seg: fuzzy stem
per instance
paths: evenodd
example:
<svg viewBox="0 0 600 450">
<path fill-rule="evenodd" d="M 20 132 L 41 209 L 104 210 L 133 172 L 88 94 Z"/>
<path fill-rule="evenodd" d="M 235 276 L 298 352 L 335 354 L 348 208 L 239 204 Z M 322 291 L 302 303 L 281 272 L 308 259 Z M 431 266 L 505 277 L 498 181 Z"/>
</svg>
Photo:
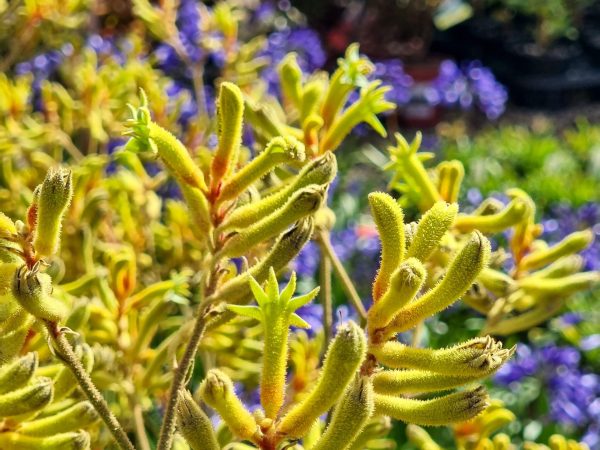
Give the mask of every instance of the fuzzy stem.
<svg viewBox="0 0 600 450">
<path fill-rule="evenodd" d="M 367 313 L 354 285 L 332 246 L 327 232 L 323 231 L 319 233 L 319 241 L 325 256 L 329 258 L 332 264 L 335 273 L 341 283 L 344 290 L 361 319 L 361 325 L 365 323 L 367 317 Z"/>
<path fill-rule="evenodd" d="M 59 351 L 60 358 L 65 365 L 71 370 L 77 381 L 89 400 L 103 420 L 120 448 L 128 450 L 135 450 L 127 435 L 112 412 L 110 410 L 106 402 L 94 384 L 62 331 L 55 322 L 44 321 L 50 336 Z"/>
<path fill-rule="evenodd" d="M 323 308 L 323 326 L 325 343 L 327 344 L 331 338 L 333 323 L 332 289 L 331 282 L 331 271 L 332 267 L 330 258 L 326 254 L 324 246 L 320 241 L 321 256 L 320 267 L 319 269 L 321 294 L 320 298 Z"/>
<path fill-rule="evenodd" d="M 185 379 L 189 369 L 196 355 L 197 349 L 205 328 L 206 322 L 205 314 L 199 313 L 196 319 L 192 333 L 185 350 L 184 354 L 175 371 L 169 394 L 167 406 L 161 428 L 159 439 L 157 446 L 157 450 L 170 450 L 173 442 L 176 422 L 176 409 L 179 397 L 179 393 L 184 386 Z"/>
</svg>

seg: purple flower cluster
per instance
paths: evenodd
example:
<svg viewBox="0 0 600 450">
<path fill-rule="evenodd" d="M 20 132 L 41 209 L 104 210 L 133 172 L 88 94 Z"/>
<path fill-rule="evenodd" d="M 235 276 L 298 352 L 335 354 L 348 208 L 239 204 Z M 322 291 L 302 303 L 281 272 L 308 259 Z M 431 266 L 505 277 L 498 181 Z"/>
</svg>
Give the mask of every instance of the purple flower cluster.
<svg viewBox="0 0 600 450">
<path fill-rule="evenodd" d="M 542 221 L 544 229 L 543 238 L 552 243 L 559 241 L 572 232 L 588 228 L 591 228 L 595 236 L 594 242 L 580 254 L 584 259 L 585 270 L 600 270 L 600 204 L 596 203 L 589 203 L 577 209 L 575 209 L 567 205 L 559 205 L 551 209 L 550 213 L 547 218 Z"/>
<path fill-rule="evenodd" d="M 478 61 L 471 61 L 458 65 L 455 61 L 446 60 L 441 63 L 439 74 L 425 94 L 428 101 L 432 104 L 437 104 L 447 107 L 459 107 L 463 109 L 469 109 L 475 106 L 483 112 L 487 118 L 493 120 L 498 118 L 505 110 L 508 94 L 506 88 L 496 80 L 491 70 L 485 67 Z"/>
<path fill-rule="evenodd" d="M 370 78 L 381 80 L 383 85 L 387 85 L 392 88 L 386 95 L 386 99 L 398 105 L 406 105 L 411 100 L 411 88 L 414 83 L 413 78 L 404 71 L 404 66 L 399 59 L 389 59 L 375 62 L 375 69 Z"/>
<path fill-rule="evenodd" d="M 297 61 L 301 69 L 306 73 L 310 73 L 323 67 L 326 61 L 326 54 L 319 36 L 317 32 L 309 28 L 299 28 L 291 29 L 287 28 L 283 30 L 274 32 L 269 35 L 266 48 L 261 55 L 270 58 L 271 63 L 265 68 L 262 74 L 263 79 L 268 83 L 269 91 L 274 94 L 277 93 L 279 82 L 277 71 L 277 65 L 288 53 L 295 52 L 297 56 Z"/>
<path fill-rule="evenodd" d="M 64 58 L 70 56 L 73 52 L 73 46 L 70 44 L 64 44 L 60 50 L 53 50 L 39 54 L 30 60 L 17 64 L 15 68 L 16 75 L 32 74 L 33 78 L 32 85 L 32 102 L 34 109 L 38 111 L 42 109 L 41 94 L 41 84 L 55 75 Z"/>
<path fill-rule="evenodd" d="M 553 345 L 548 345 L 538 348 L 525 345 L 519 345 L 514 359 L 506 364 L 499 370 L 494 379 L 497 384 L 507 386 L 516 391 L 520 386 L 520 382 L 529 377 L 534 377 L 541 381 L 550 398 L 549 415 L 552 420 L 564 425 L 580 428 L 584 431 L 583 441 L 587 443 L 592 449 L 600 449 L 600 376 L 584 371 L 580 366 L 581 355 L 575 347 L 560 347 Z"/>
<path fill-rule="evenodd" d="M 200 61 L 203 55 L 202 51 L 199 45 L 201 17 L 198 8 L 196 0 L 182 0 L 179 5 L 176 22 L 178 30 L 178 36 L 186 56 L 190 61 L 195 63 Z M 157 48 L 155 52 L 159 67 L 168 73 L 177 72 L 175 73 L 184 72 L 185 68 L 179 56 L 173 47 L 167 43 L 162 43 Z"/>
</svg>

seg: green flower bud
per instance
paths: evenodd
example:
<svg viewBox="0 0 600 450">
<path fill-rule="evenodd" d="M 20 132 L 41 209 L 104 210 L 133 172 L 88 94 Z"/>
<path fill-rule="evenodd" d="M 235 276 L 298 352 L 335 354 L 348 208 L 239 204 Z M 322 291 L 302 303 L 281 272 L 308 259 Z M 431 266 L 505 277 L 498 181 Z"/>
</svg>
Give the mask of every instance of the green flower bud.
<svg viewBox="0 0 600 450">
<path fill-rule="evenodd" d="M 492 324 L 488 323 L 482 333 L 506 336 L 522 331 L 527 330 L 547 320 L 557 313 L 564 303 L 561 298 L 551 298 L 537 304 L 526 312 L 515 316 L 504 319 Z"/>
<path fill-rule="evenodd" d="M 458 209 L 458 204 L 451 204 L 441 201 L 435 203 L 423 216 L 419 222 L 416 231 L 411 240 L 411 244 L 408 248 L 407 257 L 416 257 L 424 263 L 438 247 L 444 235 L 452 225 L 456 217 Z"/>
<path fill-rule="evenodd" d="M 494 449 L 497 450 L 510 450 L 513 448 L 511 444 L 510 437 L 503 433 L 501 433 L 494 436 L 492 443 L 493 441 Z"/>
<path fill-rule="evenodd" d="M 0 395 L 0 417 L 9 417 L 39 411 L 51 402 L 53 393 L 52 380 L 48 378 L 38 378 L 28 385 L 19 389 Z"/>
<path fill-rule="evenodd" d="M 378 230 L 381 242 L 382 251 L 380 267 L 373 285 L 372 293 L 374 301 L 377 302 L 381 297 L 388 290 L 392 274 L 396 269 L 404 257 L 405 246 L 404 231 L 404 217 L 403 212 L 396 200 L 386 193 L 377 192 L 369 194 L 369 201 L 372 215 Z"/>
<path fill-rule="evenodd" d="M 389 326 L 390 331 L 399 332 L 409 330 L 425 319 L 449 306 L 462 296 L 473 283 L 483 268 L 487 265 L 490 254 L 490 243 L 480 232 L 473 232 L 469 239 L 450 264 L 442 281 L 421 297 L 400 310 L 396 317 Z"/>
<path fill-rule="evenodd" d="M 90 437 L 88 433 L 80 430 L 80 431 L 65 433 L 47 437 L 38 437 L 28 436 L 15 432 L 0 433 L 0 448 L 7 450 L 84 450 L 90 448 Z"/>
<path fill-rule="evenodd" d="M 503 407 L 501 403 L 497 404 L 492 403 L 492 404 L 477 420 L 480 431 L 480 436 L 484 437 L 488 437 L 495 433 L 509 424 L 514 422 L 516 420 L 516 416 L 509 410 Z"/>
<path fill-rule="evenodd" d="M 323 120 L 318 114 L 318 110 L 322 101 L 325 87 L 325 80 L 319 78 L 308 81 L 304 87 L 302 95 L 301 115 L 302 128 L 306 134 L 307 129 L 314 128 L 314 124 L 316 122 L 320 122 L 318 128 L 321 128 L 323 124 Z M 311 121 L 313 125 L 311 126 Z"/>
<path fill-rule="evenodd" d="M 497 270 L 489 268 L 484 268 L 480 273 L 477 280 L 482 283 L 484 287 L 493 293 L 498 296 L 504 296 L 508 294 L 517 287 L 513 278 Z"/>
<path fill-rule="evenodd" d="M 241 143 L 244 105 L 243 96 L 239 88 L 233 84 L 228 82 L 224 82 L 220 85 L 217 103 L 218 127 L 218 147 L 213 157 L 211 168 L 211 191 L 216 192 L 221 181 L 230 175 L 238 161 L 238 156 Z"/>
<path fill-rule="evenodd" d="M 582 269 L 584 261 L 580 255 L 569 255 L 560 258 L 544 268 L 528 275 L 528 277 L 551 278 L 557 278 L 577 273 Z"/>
<path fill-rule="evenodd" d="M 398 420 L 419 425 L 432 426 L 440 426 L 472 419 L 482 412 L 488 405 L 488 397 L 484 388 L 480 386 L 477 388 L 427 400 L 412 399 L 375 394 L 375 413 L 387 415 Z"/>
<path fill-rule="evenodd" d="M 454 227 L 461 232 L 469 232 L 474 230 L 478 230 L 483 233 L 494 233 L 502 231 L 520 222 L 528 216 L 529 210 L 526 203 L 521 198 L 515 198 L 501 211 L 495 214 L 483 215 L 458 215 L 454 223 Z"/>
<path fill-rule="evenodd" d="M 374 410 L 374 396 L 372 384 L 368 377 L 357 377 L 354 381 L 346 390 L 335 409 L 330 423 L 322 436 L 316 444 L 311 450 L 344 450 L 348 449 L 362 431 Z"/>
<path fill-rule="evenodd" d="M 252 277 L 260 283 L 264 282 L 267 278 L 271 266 L 277 272 L 283 268 L 297 255 L 313 233 L 313 222 L 312 218 L 308 217 L 296 223 L 292 228 L 281 235 L 265 258 L 261 260 L 250 268 L 247 272 L 242 273 L 224 283 L 211 298 L 206 301 L 213 304 L 218 299 L 226 300 L 229 304 L 238 304 L 243 303 L 249 299 L 251 295 L 249 284 L 249 278 Z"/>
<path fill-rule="evenodd" d="M 282 419 L 278 427 L 277 432 L 282 435 L 291 438 L 299 438 L 305 435 L 319 416 L 330 409 L 340 397 L 352 379 L 365 356 L 366 340 L 362 329 L 352 321 L 339 327 L 336 336 L 329 346 L 326 354 L 321 373 L 312 391 L 298 403 L 296 403 Z"/>
<path fill-rule="evenodd" d="M 337 173 L 337 164 L 335 156 L 331 153 L 327 153 L 322 156 L 313 160 L 305 166 L 289 185 L 274 193 L 256 202 L 253 202 L 236 209 L 227 217 L 219 229 L 223 231 L 232 230 L 241 230 L 259 221 L 280 208 L 298 191 L 308 186 L 313 184 L 321 186 L 329 184 L 335 177 Z"/>
<path fill-rule="evenodd" d="M 56 322 L 62 321 L 68 313 L 66 306 L 58 300 L 51 297 L 52 289 L 52 281 L 49 275 L 43 273 L 39 273 L 37 266 L 30 271 L 26 266 L 22 266 L 15 274 L 13 282 L 13 295 L 20 305 L 31 314 L 38 319 Z"/>
<path fill-rule="evenodd" d="M 218 442 L 210 420 L 194 400 L 190 393 L 187 390 L 179 393 L 179 401 L 177 406 L 178 424 L 178 431 L 182 434 L 192 450 L 220 450 L 220 446 Z"/>
<path fill-rule="evenodd" d="M 64 169 L 55 169 L 51 168 L 39 188 L 39 193 L 37 197 L 36 225 L 35 227 L 33 245 L 36 251 L 37 257 L 47 257 L 56 253 L 59 247 L 61 227 L 63 216 L 73 196 L 72 179 L 71 171 Z"/>
<path fill-rule="evenodd" d="M 20 251 L 20 246 L 15 242 L 13 242 L 9 239 L 13 237 L 17 234 L 17 229 L 13 221 L 7 216 L 0 211 L 0 263 L 15 263 L 22 262 L 21 258 L 16 254 Z"/>
<path fill-rule="evenodd" d="M 373 383 L 375 390 L 378 394 L 394 395 L 407 394 L 416 394 L 443 391 L 459 387 L 489 375 L 487 373 L 476 375 L 458 375 L 437 373 L 427 370 L 385 370 L 375 374 L 373 378 Z"/>
<path fill-rule="evenodd" d="M 147 98 L 143 90 L 140 91 L 141 105 L 137 110 L 129 104 L 132 116 L 126 125 L 131 129 L 123 134 L 133 137 L 124 147 L 128 150 L 136 152 L 150 150 L 158 154 L 170 173 L 182 187 L 186 186 L 206 191 L 207 189 L 203 173 L 193 160 L 186 147 L 173 134 L 151 121 Z"/>
<path fill-rule="evenodd" d="M 527 270 L 533 270 L 547 265 L 555 261 L 559 258 L 565 256 L 580 252 L 590 245 L 594 238 L 593 233 L 589 230 L 583 230 L 585 231 L 575 232 L 567 236 L 561 241 L 552 247 L 541 250 L 535 251 L 523 257 L 520 263 L 520 268 Z"/>
<path fill-rule="evenodd" d="M 19 433 L 34 436 L 49 436 L 74 431 L 85 428 L 98 420 L 98 414 L 92 405 L 87 401 L 76 403 L 76 404 L 56 414 L 47 416 L 33 421 L 22 423 L 19 428 Z"/>
<path fill-rule="evenodd" d="M 235 257 L 243 255 L 256 245 L 282 232 L 286 229 L 293 223 L 300 219 L 317 211 L 322 205 L 325 193 L 325 186 L 310 185 L 294 194 L 284 206 L 263 219 L 243 230 L 228 239 L 219 253 L 219 256 Z"/>
<path fill-rule="evenodd" d="M 302 84 L 302 71 L 297 62 L 295 53 L 288 53 L 279 64 L 278 70 L 283 98 L 286 103 L 291 105 L 298 110 L 301 108 Z"/>
<path fill-rule="evenodd" d="M 207 374 L 200 387 L 200 394 L 203 400 L 210 406 L 217 411 L 228 426 L 232 433 L 241 439 L 251 439 L 259 432 L 258 427 L 251 413 L 247 411 L 242 403 L 235 393 L 231 379 L 224 373 L 217 369 L 212 369 Z"/>
<path fill-rule="evenodd" d="M 0 367 L 0 395 L 17 389 L 27 384 L 31 379 L 38 366 L 38 360 L 37 353 L 31 352 L 17 359 L 11 363 Z"/>
<path fill-rule="evenodd" d="M 34 318 L 24 310 L 20 308 L 10 316 L 0 327 L 0 365 L 6 364 L 21 353 L 25 340 L 34 321 Z"/>
<path fill-rule="evenodd" d="M 464 168 L 461 162 L 455 160 L 450 161 L 443 161 L 437 166 L 438 176 L 438 190 L 442 198 L 449 203 L 457 203 L 461 185 L 464 175 Z"/>
<path fill-rule="evenodd" d="M 186 204 L 189 211 L 189 215 L 192 230 L 195 236 L 200 242 L 204 242 L 206 240 L 208 232 L 211 229 L 212 225 L 210 217 L 210 206 L 203 192 L 199 189 L 185 185 L 181 185 L 181 190 Z"/>
<path fill-rule="evenodd" d="M 427 274 L 426 270 L 420 261 L 414 258 L 410 258 L 402 262 L 392 275 L 389 285 L 385 293 L 370 309 L 368 313 L 368 326 L 371 334 L 378 329 L 385 327 L 392 321 L 397 311 L 413 300 L 423 285 Z"/>
<path fill-rule="evenodd" d="M 439 446 L 424 429 L 416 425 L 412 424 L 408 424 L 406 428 L 406 434 L 410 442 L 416 446 L 420 450 L 442 450 L 442 447 Z"/>
<path fill-rule="evenodd" d="M 512 356 L 516 348 L 503 349 L 501 341 L 495 341 L 492 337 L 487 336 L 472 339 L 466 342 L 444 349 L 427 349 L 410 347 L 398 342 L 390 341 L 379 347 L 372 347 L 371 351 L 381 363 L 394 368 L 411 368 L 451 375 L 482 377 L 496 370 Z"/>
<path fill-rule="evenodd" d="M 226 181 L 220 193 L 219 200 L 227 200 L 232 199 L 238 196 L 254 182 L 263 176 L 278 165 L 285 163 L 304 162 L 305 156 L 304 145 L 292 136 L 273 138 L 267 145 L 264 151 L 262 152 Z"/>
<path fill-rule="evenodd" d="M 543 279 L 536 277 L 527 277 L 522 279 L 517 282 L 518 286 L 525 291 L 537 295 L 566 295 L 583 290 L 588 289 L 600 281 L 600 272 L 585 272 L 571 275 L 564 277 L 548 279 Z"/>
</svg>

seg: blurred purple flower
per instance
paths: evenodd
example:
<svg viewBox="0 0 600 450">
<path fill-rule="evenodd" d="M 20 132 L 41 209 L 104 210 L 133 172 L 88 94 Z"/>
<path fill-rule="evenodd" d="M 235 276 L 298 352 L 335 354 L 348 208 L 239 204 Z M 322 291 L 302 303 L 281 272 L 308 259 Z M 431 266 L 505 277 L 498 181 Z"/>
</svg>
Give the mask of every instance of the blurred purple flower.
<svg viewBox="0 0 600 450">
<path fill-rule="evenodd" d="M 460 66 L 453 60 L 444 60 L 440 65 L 439 76 L 432 82 L 432 88 L 427 91 L 427 100 L 433 104 L 438 104 L 448 107 L 458 107 L 462 109 L 470 109 L 475 106 L 484 113 L 488 119 L 493 120 L 498 118 L 504 112 L 508 96 L 506 88 L 496 80 L 490 69 L 485 67 L 478 61 L 472 61 L 466 62 Z"/>
<path fill-rule="evenodd" d="M 581 355 L 578 349 L 573 347 L 559 347 L 552 344 L 537 348 L 531 348 L 525 345 L 519 345 L 516 357 L 503 366 L 497 373 L 493 380 L 498 384 L 509 386 L 513 390 L 519 389 L 519 383 L 527 377 L 534 377 L 542 383 L 550 398 L 549 414 L 551 419 L 563 425 L 579 427 L 585 430 L 596 429 L 600 426 L 600 375 L 586 372 L 580 367 Z M 593 434 L 586 433 L 584 439 L 591 448 L 597 448 L 598 442 L 592 439 Z"/>
<path fill-rule="evenodd" d="M 310 73 L 323 67 L 326 61 L 326 55 L 320 38 L 317 32 L 309 28 L 297 28 L 295 29 L 286 29 L 274 32 L 269 35 L 267 45 L 262 55 L 270 58 L 271 62 L 264 70 L 262 76 L 267 82 L 269 87 L 269 91 L 273 94 L 277 94 L 279 83 L 277 71 L 277 66 L 282 59 L 290 52 L 295 52 L 297 56 L 297 61 L 303 72 Z"/>
</svg>

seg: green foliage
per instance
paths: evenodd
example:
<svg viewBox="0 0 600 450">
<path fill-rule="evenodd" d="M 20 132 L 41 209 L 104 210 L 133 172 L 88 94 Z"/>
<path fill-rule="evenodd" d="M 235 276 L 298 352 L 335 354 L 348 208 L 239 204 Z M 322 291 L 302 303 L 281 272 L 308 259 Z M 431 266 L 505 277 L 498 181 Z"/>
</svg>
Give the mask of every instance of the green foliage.
<svg viewBox="0 0 600 450">
<path fill-rule="evenodd" d="M 561 132 L 546 128 L 541 130 L 520 126 L 502 126 L 497 129 L 488 129 L 474 136 L 447 137 L 441 141 L 441 153 L 444 158 L 460 160 L 469 175 L 464 181 L 465 188 L 477 188 L 485 195 L 495 192 L 501 192 L 511 187 L 518 186 L 534 198 L 538 207 L 544 210 L 551 205 L 562 202 L 568 202 L 574 205 L 580 205 L 595 197 L 597 191 L 600 155 L 600 149 L 597 144 L 600 134 L 600 129 L 584 120 L 579 120 L 576 125 Z"/>
</svg>

